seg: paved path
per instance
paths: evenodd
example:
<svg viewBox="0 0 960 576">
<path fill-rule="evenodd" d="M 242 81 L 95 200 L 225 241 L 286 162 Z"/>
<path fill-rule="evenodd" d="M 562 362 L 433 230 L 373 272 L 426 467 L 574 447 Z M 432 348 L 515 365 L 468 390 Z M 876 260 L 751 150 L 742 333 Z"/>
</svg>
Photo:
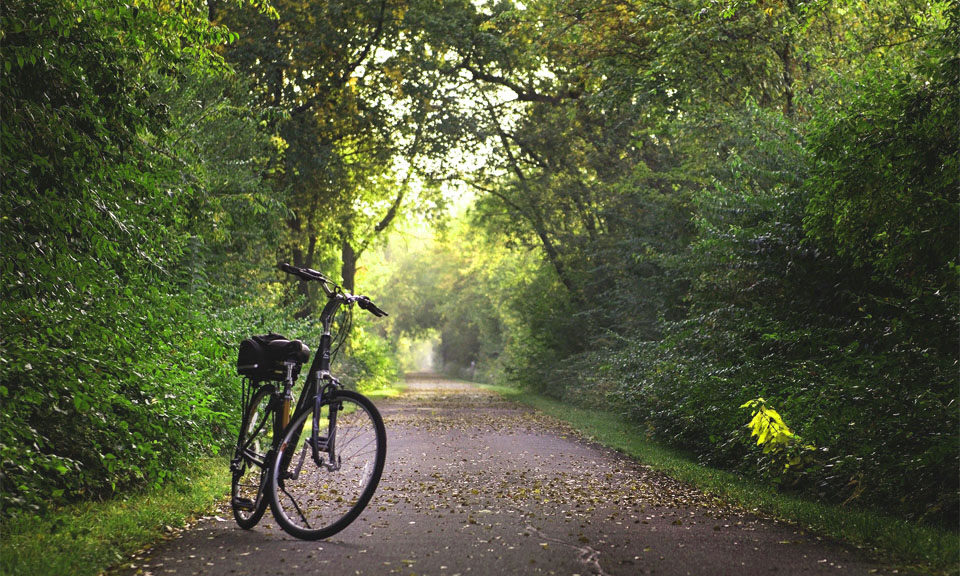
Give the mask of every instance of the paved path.
<svg viewBox="0 0 960 576">
<path fill-rule="evenodd" d="M 236 527 L 228 507 L 127 565 L 122 574 L 291 575 L 331 574 L 502 575 L 522 574 L 677 575 L 889 574 L 895 572 L 871 562 L 859 553 L 803 534 L 788 525 L 767 521 L 730 509 L 619 454 L 579 439 L 573 431 L 549 418 L 462 383 L 427 377 L 411 378 L 403 398 L 378 402 L 388 429 L 388 462 L 378 494 L 355 524 L 328 541 L 304 542 L 289 538 L 267 515 L 257 528 L 247 532 Z"/>
</svg>

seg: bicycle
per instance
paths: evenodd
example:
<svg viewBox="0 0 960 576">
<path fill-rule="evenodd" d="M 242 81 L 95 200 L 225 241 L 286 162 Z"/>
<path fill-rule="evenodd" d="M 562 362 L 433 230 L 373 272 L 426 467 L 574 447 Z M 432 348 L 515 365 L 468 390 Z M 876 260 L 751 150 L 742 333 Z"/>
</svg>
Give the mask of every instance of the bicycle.
<svg viewBox="0 0 960 576">
<path fill-rule="evenodd" d="M 381 416 L 371 401 L 360 393 L 345 389 L 330 371 L 330 363 L 349 332 L 353 303 L 377 317 L 387 316 L 368 297 L 352 295 L 317 271 L 283 263 L 280 269 L 305 281 L 317 281 L 328 299 L 320 315 L 322 330 L 321 338 L 292 414 L 293 388 L 302 366 L 309 357 L 309 348 L 298 340 L 289 340 L 277 334 L 250 337 L 242 342 L 238 356 L 238 373 L 243 376 L 241 426 L 231 466 L 232 475 L 231 504 L 236 521 L 241 528 L 251 529 L 260 521 L 268 504 L 278 524 L 291 535 L 306 540 L 327 538 L 341 531 L 357 518 L 372 498 L 383 472 L 386 453 L 386 433 Z M 332 330 L 335 317 L 343 305 L 346 315 L 335 340 Z"/>
</svg>

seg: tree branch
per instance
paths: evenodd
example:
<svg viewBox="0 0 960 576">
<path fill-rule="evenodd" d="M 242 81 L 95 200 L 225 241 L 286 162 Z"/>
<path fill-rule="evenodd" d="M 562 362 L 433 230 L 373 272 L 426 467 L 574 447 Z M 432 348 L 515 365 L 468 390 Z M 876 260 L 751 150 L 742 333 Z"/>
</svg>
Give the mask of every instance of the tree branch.
<svg viewBox="0 0 960 576">
<path fill-rule="evenodd" d="M 468 58 L 458 65 L 456 68 L 466 70 L 471 73 L 473 80 L 481 80 L 485 82 L 505 87 L 517 94 L 517 100 L 525 102 L 537 102 L 553 104 L 557 104 L 566 99 L 575 99 L 580 97 L 581 93 L 576 90 L 569 90 L 566 94 L 556 95 L 548 95 L 538 93 L 529 88 L 525 88 L 514 82 L 499 76 L 488 73 L 476 67 L 470 65 Z"/>
<path fill-rule="evenodd" d="M 387 0 L 381 0 L 376 26 L 375 30 L 357 57 L 353 61 L 349 61 L 344 69 L 343 73 L 337 79 L 337 86 L 341 87 L 347 83 L 355 70 L 366 60 L 374 46 L 378 43 L 383 31 Z M 298 115 L 307 111 L 314 106 L 324 93 L 324 92 L 317 87 L 317 91 L 310 97 L 291 111 L 291 115 Z"/>
<path fill-rule="evenodd" d="M 553 266 L 560 280 L 567 289 L 572 298 L 576 301 L 580 301 L 580 296 L 571 278 L 556 246 L 550 237 L 543 217 L 532 203 L 536 195 L 531 189 L 524 173 L 520 168 L 515 156 L 510 148 L 510 143 L 496 116 L 493 106 L 486 94 L 481 93 L 484 99 L 489 114 L 490 114 L 510 165 L 521 187 L 531 201 L 528 214 L 520 210 L 520 214 L 526 217 L 540 241 L 549 261 Z M 504 199 L 499 194 L 499 198 Z"/>
<path fill-rule="evenodd" d="M 367 248 L 375 236 L 385 230 L 395 218 L 404 198 L 405 194 L 408 189 L 409 180 L 413 173 L 412 166 L 412 161 L 417 157 L 421 143 L 424 125 L 422 120 L 417 126 L 413 142 L 408 153 L 411 164 L 411 168 L 407 173 L 399 188 L 397 196 L 385 215 L 375 226 L 373 232 L 356 252 L 358 258 Z"/>
</svg>

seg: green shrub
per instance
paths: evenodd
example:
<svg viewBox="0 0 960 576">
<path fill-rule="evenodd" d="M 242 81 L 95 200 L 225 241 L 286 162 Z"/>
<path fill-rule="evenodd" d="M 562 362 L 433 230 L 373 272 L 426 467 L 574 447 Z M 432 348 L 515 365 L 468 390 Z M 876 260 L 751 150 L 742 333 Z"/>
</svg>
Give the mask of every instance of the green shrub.
<svg viewBox="0 0 960 576">
<path fill-rule="evenodd" d="M 374 333 L 363 324 L 358 322 L 353 328 L 348 345 L 337 363 L 332 366 L 333 373 L 338 376 L 345 385 L 353 389 L 366 392 L 390 388 L 398 381 L 400 376 L 396 353 L 387 339 Z M 363 311 L 354 311 L 357 315 Z"/>
</svg>

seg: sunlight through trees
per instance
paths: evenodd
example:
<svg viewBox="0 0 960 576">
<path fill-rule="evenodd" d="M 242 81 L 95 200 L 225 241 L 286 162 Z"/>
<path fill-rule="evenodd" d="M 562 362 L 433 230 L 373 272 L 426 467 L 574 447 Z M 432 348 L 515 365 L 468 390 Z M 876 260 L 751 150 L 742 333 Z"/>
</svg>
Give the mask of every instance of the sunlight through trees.
<svg viewBox="0 0 960 576">
<path fill-rule="evenodd" d="M 312 341 L 318 295 L 275 272 L 278 260 L 324 271 L 352 290 L 371 293 L 392 314 L 384 324 L 358 326 L 343 373 L 354 388 L 383 387 L 403 369 L 430 367 L 466 378 L 509 384 L 560 398 L 584 397 L 593 405 L 629 415 L 653 436 L 693 452 L 705 462 L 738 470 L 827 500 L 878 505 L 906 518 L 955 525 L 958 518 L 957 358 L 960 125 L 959 9 L 954 2 L 832 0 L 630 1 L 307 0 L 150 2 L 13 0 L 0 5 L 2 151 L 0 162 L 3 303 L 0 375 L 3 514 L 18 515 L 76 499 L 100 497 L 163 479 L 232 436 L 239 388 L 232 365 L 235 343 L 251 333 L 273 330 Z M 741 405 L 764 397 L 803 442 L 803 464 L 784 474 L 777 456 L 751 441 Z"/>
</svg>

